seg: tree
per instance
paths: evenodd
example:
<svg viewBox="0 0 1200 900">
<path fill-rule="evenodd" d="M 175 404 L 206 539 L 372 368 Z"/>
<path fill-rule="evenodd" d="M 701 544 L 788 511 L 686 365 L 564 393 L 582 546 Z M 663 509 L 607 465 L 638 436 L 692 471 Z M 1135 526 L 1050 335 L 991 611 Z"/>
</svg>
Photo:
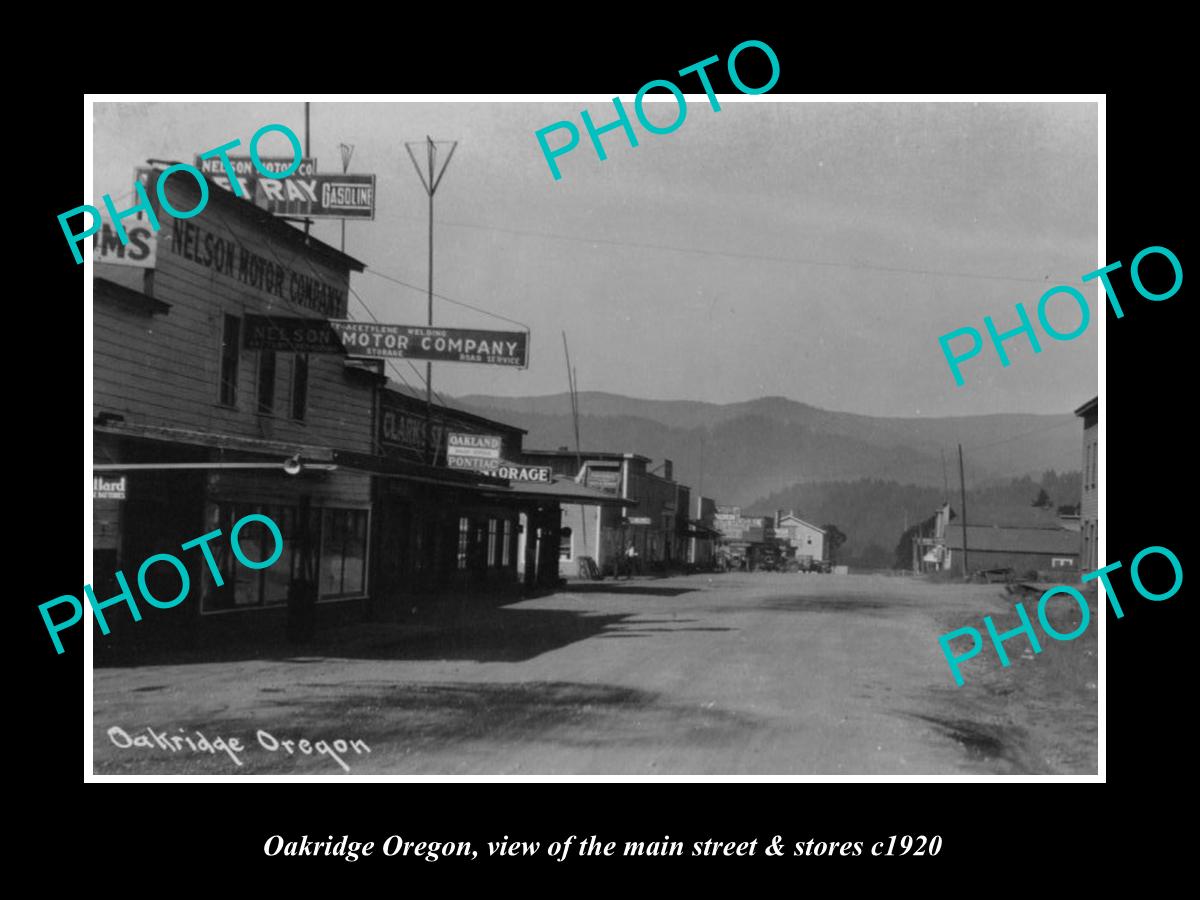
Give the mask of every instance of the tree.
<svg viewBox="0 0 1200 900">
<path fill-rule="evenodd" d="M 847 536 L 835 525 L 831 524 L 827 524 L 822 527 L 825 533 L 825 538 L 828 550 L 828 557 L 831 563 L 836 559 L 837 550 L 846 542 Z"/>
<path fill-rule="evenodd" d="M 1053 505 L 1049 496 L 1044 488 L 1040 488 L 1038 495 L 1031 505 L 1038 508 L 1047 508 Z"/>
</svg>

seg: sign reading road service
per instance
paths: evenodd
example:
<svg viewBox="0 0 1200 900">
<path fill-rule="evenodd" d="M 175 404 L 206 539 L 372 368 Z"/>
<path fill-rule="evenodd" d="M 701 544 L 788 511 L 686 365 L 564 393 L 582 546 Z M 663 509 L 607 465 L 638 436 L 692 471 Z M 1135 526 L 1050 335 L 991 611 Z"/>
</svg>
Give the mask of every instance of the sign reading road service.
<svg viewBox="0 0 1200 900">
<path fill-rule="evenodd" d="M 398 325 L 334 319 L 329 323 L 338 333 L 347 352 L 355 356 L 416 359 L 433 361 L 478 363 L 526 367 L 528 334 L 524 332 L 506 332 Z"/>
<path fill-rule="evenodd" d="M 247 315 L 244 339 L 244 349 L 289 351 L 307 353 L 329 353 L 344 354 L 345 352 L 337 335 L 325 319 Z"/>
<path fill-rule="evenodd" d="M 501 454 L 502 438 L 497 435 L 485 435 L 455 432 L 448 432 L 446 458 L 448 467 L 488 470 L 490 474 L 501 465 Z"/>
</svg>

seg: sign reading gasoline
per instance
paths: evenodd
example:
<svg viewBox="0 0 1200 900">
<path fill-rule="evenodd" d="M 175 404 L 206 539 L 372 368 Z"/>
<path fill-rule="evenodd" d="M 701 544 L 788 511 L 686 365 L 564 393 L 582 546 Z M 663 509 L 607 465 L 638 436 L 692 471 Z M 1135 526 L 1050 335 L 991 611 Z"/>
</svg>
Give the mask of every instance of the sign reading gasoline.
<svg viewBox="0 0 1200 900">
<path fill-rule="evenodd" d="M 345 354 L 340 341 L 326 319 L 245 315 L 244 349 L 288 351 L 307 353 L 326 353 Z"/>
<path fill-rule="evenodd" d="M 375 212 L 375 175 L 353 174 L 313 174 L 308 176 L 294 175 L 282 180 L 259 178 L 253 195 L 255 204 L 277 215 L 293 215 L 314 218 L 360 219 L 373 220 Z"/>
<path fill-rule="evenodd" d="M 251 158 L 247 156 L 229 156 L 230 166 L 243 192 L 242 196 L 253 200 L 260 174 L 254 167 Z M 219 156 L 205 159 L 196 156 L 195 165 L 212 182 L 227 190 L 232 190 L 226 171 Z M 295 160 L 290 157 L 260 157 L 260 163 L 263 169 L 273 172 L 286 172 Z M 301 159 L 299 167 L 288 180 L 295 178 L 310 180 L 316 175 L 317 159 L 305 157 Z M 310 194 L 303 188 L 297 187 L 300 198 L 307 198 Z"/>
<path fill-rule="evenodd" d="M 434 361 L 479 363 L 527 367 L 527 332 L 504 332 L 358 322 L 342 319 L 331 319 L 330 324 L 339 335 L 349 355 L 388 358 L 403 358 Z"/>
<path fill-rule="evenodd" d="M 489 474 L 501 466 L 501 437 L 497 435 L 486 435 L 455 432 L 447 432 L 446 460 L 448 467 L 489 470 Z"/>
</svg>

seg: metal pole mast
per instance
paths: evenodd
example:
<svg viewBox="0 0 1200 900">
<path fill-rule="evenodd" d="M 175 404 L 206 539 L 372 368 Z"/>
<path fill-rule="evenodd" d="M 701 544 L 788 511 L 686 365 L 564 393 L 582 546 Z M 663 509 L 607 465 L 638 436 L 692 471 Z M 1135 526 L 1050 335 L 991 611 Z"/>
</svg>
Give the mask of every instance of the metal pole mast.
<svg viewBox="0 0 1200 900">
<path fill-rule="evenodd" d="M 339 149 L 343 165 L 343 175 L 348 172 L 349 163 L 354 150 L 354 145 L 350 145 L 345 143 L 339 143 Z M 345 248 L 346 220 L 343 216 L 341 220 L 341 245 L 340 249 L 344 254 Z"/>
<path fill-rule="evenodd" d="M 310 103 L 306 101 L 304 104 L 304 118 L 305 126 L 304 149 L 304 157 L 310 157 Z M 310 234 L 310 222 L 306 219 L 304 228 L 306 237 Z"/>
<path fill-rule="evenodd" d="M 963 556 L 963 573 L 964 579 L 968 574 L 968 555 L 967 522 L 965 483 L 962 446 L 958 445 L 960 469 L 960 492 L 962 507 Z"/>
<path fill-rule="evenodd" d="M 428 135 L 426 141 L 428 177 L 422 172 L 412 148 L 416 142 L 405 142 L 405 148 L 428 195 L 428 326 L 433 327 L 433 227 L 434 195 L 457 146 L 457 141 L 449 142 L 436 142 Z M 432 457 L 429 451 L 432 434 L 432 395 L 431 362 L 426 363 L 426 461 Z M 437 144 L 449 143 L 450 149 L 439 172 L 436 168 Z"/>
</svg>

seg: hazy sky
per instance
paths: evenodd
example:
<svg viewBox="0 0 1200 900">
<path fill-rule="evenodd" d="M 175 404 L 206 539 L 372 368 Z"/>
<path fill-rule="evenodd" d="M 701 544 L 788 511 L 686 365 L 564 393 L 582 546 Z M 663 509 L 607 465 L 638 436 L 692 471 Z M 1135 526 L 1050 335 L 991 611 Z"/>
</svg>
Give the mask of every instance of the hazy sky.
<svg viewBox="0 0 1200 900">
<path fill-rule="evenodd" d="M 964 365 L 966 385 L 955 388 L 937 336 L 992 315 L 1002 331 L 1017 325 L 1017 301 L 1035 318 L 1038 298 L 1052 284 L 1071 284 L 1103 262 L 1096 255 L 1097 118 L 1095 104 L 854 104 L 723 101 L 717 113 L 702 95 L 689 98 L 686 121 L 671 135 L 650 135 L 633 120 L 640 144 L 631 149 L 620 130 L 603 135 L 608 161 L 598 161 L 578 115 L 586 107 L 598 126 L 613 119 L 611 102 L 312 104 L 312 151 L 322 172 L 341 172 L 339 142 L 356 145 L 350 171 L 378 175 L 376 220 L 347 224 L 347 251 L 369 267 L 351 285 L 381 321 L 423 325 L 426 313 L 427 199 L 402 144 L 428 135 L 460 142 L 435 199 L 435 291 L 529 325 L 532 332 L 530 369 L 435 363 L 433 388 L 442 393 L 545 394 L 567 389 L 560 331 L 567 331 L 580 388 L 655 398 L 727 402 L 777 394 L 830 409 L 894 416 L 1069 411 L 1096 394 L 1097 338 L 1095 288 L 1086 289 L 1094 317 L 1084 336 L 1068 343 L 1042 339 L 1043 353 L 1034 356 L 1025 338 L 1008 342 L 1012 365 L 1004 370 L 990 349 Z M 281 121 L 303 137 L 302 103 L 96 104 L 94 196 L 129 192 L 133 167 L 152 157 L 191 162 L 195 154 L 239 137 L 244 147 L 260 125 Z M 558 160 L 564 177 L 554 181 L 533 135 L 536 130 L 566 118 L 583 131 L 580 146 Z M 511 330 L 511 325 L 435 299 L 435 324 Z M 1072 305 L 1059 299 L 1050 320 L 1066 332 L 1079 321 Z M 328 219 L 314 225 L 314 236 L 338 246 L 339 224 Z M 261 144 L 264 155 L 286 153 L 286 139 L 272 134 Z M 652 120 L 669 124 L 675 105 L 651 109 Z M 369 318 L 352 295 L 350 316 Z M 371 273 L 390 275 L 418 288 L 405 288 Z M 399 363 L 409 382 L 419 383 L 412 369 Z"/>
</svg>

